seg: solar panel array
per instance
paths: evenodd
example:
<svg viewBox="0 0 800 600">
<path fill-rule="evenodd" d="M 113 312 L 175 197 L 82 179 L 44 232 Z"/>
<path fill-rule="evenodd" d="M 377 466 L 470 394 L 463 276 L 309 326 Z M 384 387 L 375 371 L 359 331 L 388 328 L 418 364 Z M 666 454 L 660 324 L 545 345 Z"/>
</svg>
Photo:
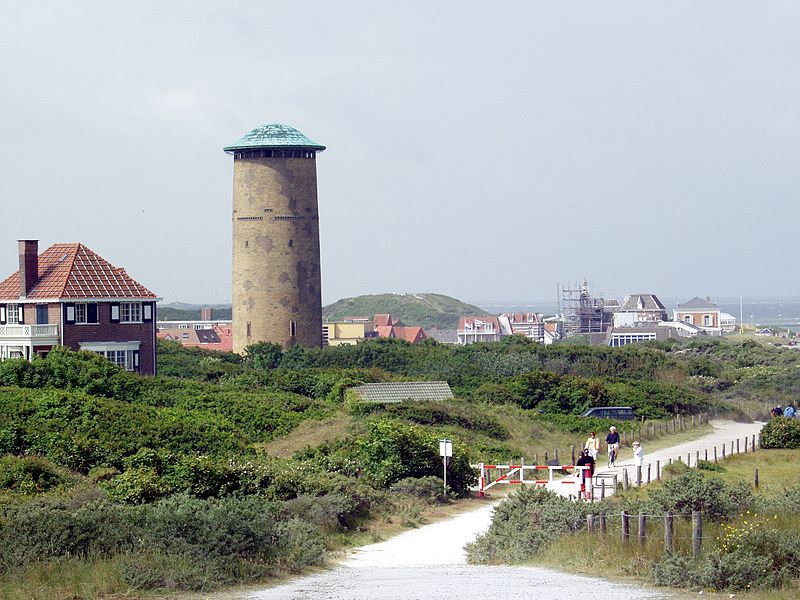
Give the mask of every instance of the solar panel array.
<svg viewBox="0 0 800 600">
<path fill-rule="evenodd" d="M 443 381 L 434 381 L 430 382 L 404 382 L 370 383 L 351 388 L 361 399 L 368 402 L 387 403 L 395 403 L 409 400 L 416 401 L 439 401 L 453 398 L 453 394 L 448 383 Z"/>
</svg>

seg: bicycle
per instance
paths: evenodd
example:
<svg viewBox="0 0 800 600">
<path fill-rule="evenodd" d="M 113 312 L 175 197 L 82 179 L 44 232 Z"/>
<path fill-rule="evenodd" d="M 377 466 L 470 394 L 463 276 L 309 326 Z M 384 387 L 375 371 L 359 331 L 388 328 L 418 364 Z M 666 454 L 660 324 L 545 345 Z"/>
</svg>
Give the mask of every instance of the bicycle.
<svg viewBox="0 0 800 600">
<path fill-rule="evenodd" d="M 617 444 L 611 444 L 608 448 L 608 468 L 615 466 L 617 458 Z"/>
</svg>

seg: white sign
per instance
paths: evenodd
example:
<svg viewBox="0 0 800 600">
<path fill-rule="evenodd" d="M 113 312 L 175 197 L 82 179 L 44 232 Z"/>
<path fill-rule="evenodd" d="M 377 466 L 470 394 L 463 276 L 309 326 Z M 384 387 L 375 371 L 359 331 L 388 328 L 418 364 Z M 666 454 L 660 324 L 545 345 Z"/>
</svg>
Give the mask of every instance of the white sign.
<svg viewBox="0 0 800 600">
<path fill-rule="evenodd" d="M 440 457 L 452 457 L 453 455 L 452 441 L 447 439 L 440 439 L 439 442 Z"/>
</svg>

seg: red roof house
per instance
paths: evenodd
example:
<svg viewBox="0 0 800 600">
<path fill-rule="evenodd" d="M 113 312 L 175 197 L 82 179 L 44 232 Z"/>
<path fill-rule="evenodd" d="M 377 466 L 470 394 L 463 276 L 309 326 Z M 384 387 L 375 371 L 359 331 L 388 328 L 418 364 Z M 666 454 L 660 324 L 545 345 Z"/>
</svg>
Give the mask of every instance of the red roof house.
<svg viewBox="0 0 800 600">
<path fill-rule="evenodd" d="M 92 351 L 102 355 L 125 369 L 151 375 L 156 372 L 155 341 L 156 303 L 159 299 L 155 294 L 128 275 L 125 270 L 113 265 L 81 243 L 54 244 L 39 256 L 37 240 L 20 240 L 19 245 L 19 270 L 0 282 L 0 360 L 19 357 L 30 359 L 35 355 L 45 355 L 55 345 Z"/>
</svg>

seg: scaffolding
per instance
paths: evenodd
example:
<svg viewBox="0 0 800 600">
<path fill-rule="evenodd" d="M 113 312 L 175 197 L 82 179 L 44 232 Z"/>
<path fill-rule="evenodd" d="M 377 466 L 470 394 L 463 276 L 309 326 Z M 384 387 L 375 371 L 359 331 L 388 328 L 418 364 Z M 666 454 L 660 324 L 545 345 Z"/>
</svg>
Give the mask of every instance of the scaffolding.
<svg viewBox="0 0 800 600">
<path fill-rule="evenodd" d="M 604 298 L 590 295 L 587 281 L 585 279 L 580 285 L 566 286 L 562 288 L 560 297 L 563 314 L 563 336 L 567 338 L 579 335 L 604 332 L 608 325 L 604 310 Z"/>
</svg>

